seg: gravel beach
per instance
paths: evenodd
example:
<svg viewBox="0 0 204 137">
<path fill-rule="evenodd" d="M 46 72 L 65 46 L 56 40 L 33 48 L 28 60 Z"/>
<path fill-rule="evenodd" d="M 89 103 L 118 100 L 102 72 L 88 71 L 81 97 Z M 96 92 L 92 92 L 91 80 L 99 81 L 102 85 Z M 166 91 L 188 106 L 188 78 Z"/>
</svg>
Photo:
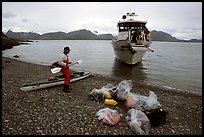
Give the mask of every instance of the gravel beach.
<svg viewBox="0 0 204 137">
<path fill-rule="evenodd" d="M 94 88 L 99 89 L 108 84 L 118 85 L 123 79 L 118 79 L 103 75 L 93 74 L 89 77 L 71 84 L 72 90 L 70 93 L 62 93 L 63 85 L 29 92 L 24 92 L 19 89 L 21 85 L 48 78 L 48 76 L 52 76 L 49 66 L 45 66 L 22 62 L 4 57 L 2 57 L 2 134 L 5 135 L 137 135 L 129 127 L 124 118 L 125 118 L 127 111 L 123 105 L 109 106 L 103 104 L 103 102 L 98 102 L 91 100 L 88 95 Z M 150 85 L 146 85 L 133 81 L 133 86 L 131 92 L 143 95 L 148 96 L 150 90 L 154 92 L 163 108 L 168 112 L 167 117 L 167 122 L 157 127 L 151 127 L 149 135 L 202 135 L 202 95 L 194 94 L 196 93 L 179 92 L 172 89 L 163 89 Z M 101 122 L 96 115 L 98 110 L 107 107 L 117 110 L 122 116 L 122 121 L 114 126 L 109 126 Z"/>
</svg>

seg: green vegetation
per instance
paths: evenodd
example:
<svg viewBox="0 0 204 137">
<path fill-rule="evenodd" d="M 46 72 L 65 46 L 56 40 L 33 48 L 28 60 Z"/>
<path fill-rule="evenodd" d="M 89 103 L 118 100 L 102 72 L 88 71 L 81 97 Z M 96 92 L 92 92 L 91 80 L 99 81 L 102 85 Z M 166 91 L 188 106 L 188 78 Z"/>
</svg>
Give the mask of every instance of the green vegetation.
<svg viewBox="0 0 204 137">
<path fill-rule="evenodd" d="M 14 46 L 20 45 L 20 44 L 19 40 L 7 38 L 2 38 L 2 50 L 9 49 L 13 47 Z"/>
<path fill-rule="evenodd" d="M 13 47 L 14 46 L 20 45 L 21 40 L 14 39 L 12 38 L 8 38 L 2 31 L 2 50 L 9 49 Z"/>
</svg>

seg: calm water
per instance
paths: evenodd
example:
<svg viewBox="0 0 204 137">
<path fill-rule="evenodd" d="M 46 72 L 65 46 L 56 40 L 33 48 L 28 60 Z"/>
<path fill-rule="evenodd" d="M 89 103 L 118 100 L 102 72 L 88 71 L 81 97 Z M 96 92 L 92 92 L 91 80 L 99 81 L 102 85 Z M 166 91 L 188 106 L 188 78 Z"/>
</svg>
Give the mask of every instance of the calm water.
<svg viewBox="0 0 204 137">
<path fill-rule="evenodd" d="M 23 45 L 17 46 L 7 50 L 3 51 L 3 56 L 13 58 L 14 54 L 20 56 L 19 60 L 20 60 L 37 64 L 49 65 L 57 59 L 59 54 L 63 51 L 63 46 L 68 46 L 71 48 L 71 52 L 69 56 L 71 61 L 76 61 L 81 59 L 83 63 L 71 67 L 72 69 L 79 70 L 87 70 L 97 74 L 110 75 L 108 76 L 119 77 L 125 79 L 130 79 L 134 81 L 140 81 L 166 88 L 172 88 L 198 92 L 202 94 L 202 43 L 192 43 L 170 42 L 152 42 L 151 48 L 156 52 L 147 52 L 144 57 L 142 63 L 133 66 L 124 64 L 117 61 L 115 58 L 114 52 L 111 45 L 110 40 L 40 40 L 32 42 L 28 45 Z"/>
</svg>

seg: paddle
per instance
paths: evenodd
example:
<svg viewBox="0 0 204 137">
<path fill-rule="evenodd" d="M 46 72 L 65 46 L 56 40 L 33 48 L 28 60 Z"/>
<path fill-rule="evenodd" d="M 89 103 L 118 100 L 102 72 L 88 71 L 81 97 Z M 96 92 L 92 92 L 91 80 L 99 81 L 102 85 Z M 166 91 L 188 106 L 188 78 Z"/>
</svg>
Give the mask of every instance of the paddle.
<svg viewBox="0 0 204 137">
<path fill-rule="evenodd" d="M 60 70 L 63 68 L 57 67 L 53 68 L 52 67 L 51 72 L 54 74 L 60 72 Z M 71 66 L 77 64 L 81 64 L 82 62 L 82 60 L 78 60 L 80 61 L 74 62 L 68 65 L 69 66 Z"/>
<path fill-rule="evenodd" d="M 154 50 L 153 50 L 148 47 L 145 47 L 152 52 L 154 52 Z"/>
</svg>

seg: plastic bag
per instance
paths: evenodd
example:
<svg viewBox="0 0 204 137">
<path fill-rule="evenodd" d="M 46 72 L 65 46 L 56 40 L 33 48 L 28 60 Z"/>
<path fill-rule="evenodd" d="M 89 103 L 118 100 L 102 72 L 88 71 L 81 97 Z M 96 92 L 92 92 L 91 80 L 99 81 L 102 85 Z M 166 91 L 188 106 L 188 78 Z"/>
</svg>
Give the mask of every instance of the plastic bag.
<svg viewBox="0 0 204 137">
<path fill-rule="evenodd" d="M 132 80 L 125 80 L 121 81 L 118 85 L 116 91 L 117 89 L 117 99 L 120 100 L 126 100 L 128 98 L 130 91 L 131 90 L 133 85 L 131 81 Z"/>
<path fill-rule="evenodd" d="M 149 91 L 149 96 L 144 96 L 134 93 L 130 93 L 130 96 L 134 98 L 137 103 L 138 101 L 139 105 L 138 107 L 138 105 L 135 107 L 133 108 L 136 108 L 142 111 L 150 110 L 152 109 L 156 109 L 160 107 L 161 105 L 159 101 L 158 102 L 156 94 L 152 91 Z"/>
<path fill-rule="evenodd" d="M 89 94 L 89 98 L 92 100 L 99 101 L 103 100 L 103 93 L 100 89 L 96 89 L 94 88 Z"/>
<path fill-rule="evenodd" d="M 136 100 L 132 97 L 128 97 L 126 100 L 125 104 L 127 108 L 133 108 L 135 106 L 136 102 Z"/>
<path fill-rule="evenodd" d="M 136 100 L 131 96 L 129 96 L 126 100 L 124 105 L 125 105 L 127 109 L 135 108 L 142 111 L 143 109 L 140 105 L 138 101 Z"/>
<path fill-rule="evenodd" d="M 101 101 L 105 99 L 105 98 L 109 99 L 113 98 L 113 97 L 115 93 L 115 89 L 116 89 L 113 85 L 109 84 L 106 85 L 100 89 L 98 89 L 94 88 L 89 94 L 90 99 L 92 100 Z"/>
<path fill-rule="evenodd" d="M 141 111 L 134 108 L 130 109 L 127 113 L 127 117 L 126 115 L 125 119 L 127 122 L 130 128 L 136 133 L 142 135 L 149 135 L 150 127 L 151 129 L 150 124 L 150 122 L 146 115 Z"/>
<path fill-rule="evenodd" d="M 110 125 L 114 126 L 114 125 L 118 124 L 121 120 L 121 118 L 117 110 L 113 110 L 109 108 L 103 108 L 105 109 L 100 109 L 96 114 L 97 117 L 98 115 L 98 119 L 101 120 L 102 120 L 102 122 L 107 124 Z"/>
<path fill-rule="evenodd" d="M 105 86 L 101 88 L 101 90 L 103 93 L 104 98 L 110 98 L 108 99 L 112 98 L 116 98 L 117 91 L 116 90 L 116 86 L 113 86 L 112 84 L 109 84 L 105 85 Z"/>
<path fill-rule="evenodd" d="M 115 92 L 116 87 L 111 84 L 108 84 L 101 88 L 102 91 L 106 90 L 104 91 L 108 90 L 112 92 Z"/>
</svg>

